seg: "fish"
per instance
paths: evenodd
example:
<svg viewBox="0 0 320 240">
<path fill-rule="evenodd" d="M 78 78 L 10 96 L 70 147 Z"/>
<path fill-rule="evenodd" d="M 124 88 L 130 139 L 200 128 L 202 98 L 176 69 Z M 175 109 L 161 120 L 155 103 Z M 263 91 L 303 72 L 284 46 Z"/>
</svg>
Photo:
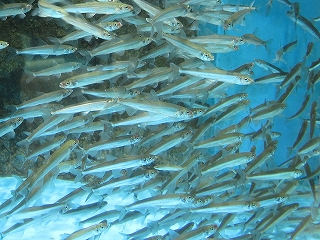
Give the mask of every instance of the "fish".
<svg viewBox="0 0 320 240">
<path fill-rule="evenodd" d="M 2 20 L 6 20 L 8 16 L 13 16 L 13 17 L 17 15 L 20 17 L 18 18 L 23 18 L 27 15 L 24 14 L 28 12 L 32 9 L 32 5 L 27 3 L 10 3 L 8 4 L 2 4 L 0 7 L 0 17 Z"/>
<path fill-rule="evenodd" d="M 108 222 L 107 220 L 103 220 L 103 221 L 97 224 L 95 224 L 86 228 L 81 229 L 72 233 L 67 237 L 66 236 L 65 240 L 72 240 L 89 238 L 95 236 L 99 236 L 103 233 L 107 232 L 111 226 Z"/>
<path fill-rule="evenodd" d="M 77 49 L 78 48 L 68 45 L 62 45 L 58 46 L 54 45 L 42 45 L 44 46 L 39 46 L 21 49 L 17 49 L 15 50 L 16 54 L 21 55 L 19 54 L 26 55 L 39 55 L 43 57 L 43 58 L 47 58 L 50 55 L 57 56 L 61 55 L 70 54 L 74 53 Z"/>
<path fill-rule="evenodd" d="M 224 82 L 233 84 L 246 85 L 252 84 L 254 81 L 252 78 L 246 75 L 222 70 L 214 69 L 197 69 L 189 68 L 191 69 L 183 68 L 179 68 L 179 73 L 182 73 L 194 76 L 196 76 L 211 79 L 216 79 L 216 80 Z"/>
<path fill-rule="evenodd" d="M 2 137 L 7 134 L 9 137 L 13 138 L 15 136 L 14 129 L 15 129 L 21 125 L 21 124 L 24 120 L 24 118 L 20 117 L 16 118 L 10 119 L 0 124 L 0 137 Z"/>
<path fill-rule="evenodd" d="M 163 39 L 164 38 L 173 45 L 185 52 L 204 61 L 212 61 L 214 60 L 214 56 L 206 49 L 205 48 L 186 39 L 180 38 L 180 37 L 169 34 L 163 32 L 162 35 Z"/>
</svg>

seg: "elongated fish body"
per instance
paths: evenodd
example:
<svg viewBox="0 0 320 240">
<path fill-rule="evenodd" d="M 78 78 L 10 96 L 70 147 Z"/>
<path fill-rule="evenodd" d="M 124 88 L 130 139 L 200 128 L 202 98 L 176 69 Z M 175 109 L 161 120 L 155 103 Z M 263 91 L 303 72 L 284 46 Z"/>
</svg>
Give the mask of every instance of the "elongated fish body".
<svg viewBox="0 0 320 240">
<path fill-rule="evenodd" d="M 190 240 L 205 239 L 215 233 L 218 227 L 217 225 L 213 224 L 212 225 L 208 225 L 200 227 L 197 228 L 191 231 L 182 234 L 178 237 L 174 239 L 178 240 L 186 240 L 186 239 Z"/>
<path fill-rule="evenodd" d="M 244 134 L 235 132 L 237 133 L 232 133 L 222 134 L 212 138 L 194 144 L 194 147 L 195 149 L 212 147 L 233 144 L 237 142 L 241 142 L 244 137 Z"/>
<path fill-rule="evenodd" d="M 89 33 L 94 36 L 107 40 L 111 40 L 112 38 L 111 34 L 106 30 L 98 25 L 89 22 L 83 18 L 81 18 L 67 14 L 61 17 L 61 19 L 77 28 L 79 28 L 84 31 Z"/>
<path fill-rule="evenodd" d="M 216 183 L 206 187 L 199 189 L 197 189 L 194 193 L 197 197 L 206 196 L 212 195 L 227 191 L 233 189 L 237 186 L 237 180 L 233 179 L 231 180 L 227 180 L 222 182 Z"/>
<path fill-rule="evenodd" d="M 90 226 L 86 228 L 81 229 L 72 233 L 71 235 L 64 239 L 65 240 L 81 240 L 90 238 L 101 234 L 107 231 L 108 231 L 111 226 L 106 220 L 103 221 L 97 224 Z"/>
<path fill-rule="evenodd" d="M 141 0 L 133 0 L 139 7 L 147 12 L 150 16 L 150 17 L 154 17 L 161 12 L 162 9 L 158 7 L 153 5 L 147 1 Z M 175 18 L 171 18 L 171 19 L 164 20 L 164 23 L 174 27 L 182 28 L 183 26 L 183 25 L 180 21 Z"/>
<path fill-rule="evenodd" d="M 180 38 L 180 37 L 164 33 L 162 33 L 163 37 L 164 38 L 178 48 L 185 52 L 204 61 L 213 61 L 214 59 L 214 57 L 209 51 L 202 47 L 197 44 L 193 43 L 186 39 Z"/>
<path fill-rule="evenodd" d="M 266 70 L 269 70 L 273 72 L 274 73 L 283 73 L 283 71 L 281 69 L 274 65 L 270 63 L 260 59 L 255 59 L 254 62 L 256 65 Z"/>
<path fill-rule="evenodd" d="M 187 5 L 183 4 L 176 4 L 178 5 L 174 5 L 163 10 L 158 13 L 151 19 L 154 23 L 162 21 L 176 17 L 183 16 L 192 11 L 191 7 Z"/>
<path fill-rule="evenodd" d="M 283 81 L 287 75 L 287 73 L 282 73 L 283 72 L 279 73 L 273 73 L 259 78 L 255 79 L 255 84 L 265 84 L 274 83 L 278 83 Z"/>
<path fill-rule="evenodd" d="M 166 137 L 159 143 L 152 148 L 147 151 L 147 154 L 157 155 L 183 142 L 190 140 L 192 136 L 192 132 L 188 130 L 185 130 L 178 132 L 170 136 Z"/>
<path fill-rule="evenodd" d="M 149 44 L 152 42 L 152 38 L 141 36 L 125 39 L 121 39 L 115 42 L 109 43 L 103 43 L 94 49 L 90 51 L 89 52 L 89 53 L 91 57 L 105 55 L 118 52 L 122 52 L 126 50 L 135 49 L 140 49 L 140 48 Z"/>
<path fill-rule="evenodd" d="M 43 94 L 38 97 L 31 99 L 22 103 L 22 104 L 15 106 L 16 111 L 17 110 L 22 109 L 27 107 L 31 107 L 43 104 L 45 104 L 56 101 L 60 101 L 64 98 L 69 96 L 73 91 L 74 90 L 59 90 L 52 92 Z"/>
<path fill-rule="evenodd" d="M 202 80 L 202 78 L 198 77 L 192 77 L 194 76 L 187 77 L 189 76 L 184 76 L 177 80 L 167 85 L 167 86 L 156 92 L 158 96 L 164 96 L 166 95 L 171 96 L 168 94 L 170 94 L 184 88 L 189 86 L 197 82 Z"/>
<path fill-rule="evenodd" d="M 146 170 L 143 174 L 134 175 L 134 176 L 120 178 L 112 179 L 96 186 L 91 189 L 91 191 L 97 194 L 106 193 L 104 192 L 109 192 L 116 188 L 121 187 L 129 186 L 133 186 L 145 183 L 145 182 L 150 180 L 155 177 L 158 173 L 158 171 L 153 169 L 148 169 L 150 170 Z"/>
<path fill-rule="evenodd" d="M 134 109 L 151 112 L 158 114 L 162 114 L 168 116 L 175 116 L 178 111 L 181 111 L 187 109 L 185 108 L 175 104 L 164 102 L 154 100 L 144 101 L 146 100 L 134 99 L 119 99 L 118 102 L 123 105 L 128 106 Z"/>
<path fill-rule="evenodd" d="M 101 111 L 111 107 L 115 104 L 115 101 L 112 99 L 106 99 L 100 100 L 90 100 L 83 103 L 79 103 L 70 105 L 60 109 L 51 111 L 51 115 L 56 115 L 71 114 L 83 112 L 97 111 Z"/>
<path fill-rule="evenodd" d="M 13 130 L 19 126 L 23 121 L 24 119 L 21 117 L 17 117 L 19 118 L 14 118 L 0 124 L 0 137 L 4 136 L 4 135 L 9 133 L 14 134 L 14 132 Z"/>
<path fill-rule="evenodd" d="M 27 160 L 43 154 L 49 151 L 62 145 L 65 140 L 66 140 L 66 136 L 62 135 L 63 136 L 57 136 L 50 141 L 49 141 L 44 144 L 43 144 L 37 148 L 32 150 L 32 151 L 25 156 L 25 160 Z"/>
<path fill-rule="evenodd" d="M 16 54 L 31 55 L 40 55 L 45 57 L 49 55 L 57 56 L 62 55 L 74 53 L 74 52 L 78 49 L 72 46 L 66 45 L 54 46 L 56 45 L 44 45 L 42 46 L 32 47 L 19 50 L 16 49 Z"/>
<path fill-rule="evenodd" d="M 193 167 L 197 164 L 204 159 L 202 154 L 195 152 L 197 153 L 192 153 L 188 158 L 188 159 L 183 162 L 181 166 L 182 166 L 183 170 L 179 171 L 181 172 L 173 173 L 170 177 L 162 186 L 162 191 L 163 193 L 172 192 L 172 190 L 174 190 L 180 177 L 181 177 L 185 174 Z"/>
<path fill-rule="evenodd" d="M 68 13 L 61 7 L 51 4 L 47 1 L 43 0 L 39 0 L 38 2 L 39 12 L 37 12 L 37 15 L 41 17 L 46 17 L 61 18 L 67 15 Z"/>
<path fill-rule="evenodd" d="M 70 140 L 66 142 L 52 154 L 46 162 L 35 172 L 22 182 L 20 186 L 15 190 L 15 195 L 19 194 L 24 190 L 27 188 L 29 192 L 33 188 L 37 182 L 41 180 L 44 176 L 60 163 L 62 161 L 68 157 L 74 149 L 78 146 L 79 142 L 77 139 L 75 140 Z"/>
<path fill-rule="evenodd" d="M 233 104 L 238 102 L 242 100 L 248 96 L 248 94 L 246 93 L 238 93 L 236 94 L 235 94 L 223 99 L 209 108 L 207 110 L 204 116 L 210 115 L 212 113 L 219 111 L 225 107 L 226 107 Z"/>
<path fill-rule="evenodd" d="M 279 89 L 283 88 L 285 86 L 295 79 L 295 78 L 299 73 L 300 75 L 302 64 L 301 62 L 300 62 L 296 64 L 287 75 L 284 80 L 283 80 L 279 86 Z"/>
<path fill-rule="evenodd" d="M 93 84 L 98 83 L 100 83 L 106 80 L 109 80 L 114 77 L 118 76 L 127 72 L 127 69 L 114 69 L 116 70 L 99 71 L 95 71 L 77 75 L 64 80 L 64 81 L 60 82 L 59 87 L 68 89 L 73 88 L 82 87 Z"/>
<path fill-rule="evenodd" d="M 111 88 L 102 90 L 100 89 L 81 89 L 81 93 L 97 97 L 104 98 L 132 98 L 138 95 L 140 92 L 136 90 L 128 90 L 124 87 L 119 87 L 115 88 Z"/>
<path fill-rule="evenodd" d="M 86 2 L 84 3 L 80 3 L 71 5 L 67 5 L 63 7 L 64 10 L 70 13 L 82 13 L 101 14 L 119 14 L 133 11 L 133 7 L 131 5 L 120 3 L 122 2 Z"/>
<path fill-rule="evenodd" d="M 269 146 L 265 149 L 264 149 L 262 153 L 257 156 L 253 161 L 249 163 L 245 170 L 246 173 L 248 174 L 252 172 L 262 164 L 274 154 L 277 148 L 276 145 L 273 145 Z"/>
<path fill-rule="evenodd" d="M 249 76 L 233 72 L 223 71 L 225 70 L 209 69 L 188 69 L 180 68 L 179 71 L 180 73 L 184 73 L 189 75 L 196 76 L 204 78 L 213 79 L 224 82 L 233 84 L 246 85 L 250 84 L 254 82 L 254 80 L 249 77 Z"/>
<path fill-rule="evenodd" d="M 247 175 L 246 178 L 252 180 L 258 180 L 262 181 L 275 180 L 288 179 L 292 179 L 297 178 L 301 176 L 303 172 L 301 170 L 297 169 L 274 169 L 276 170 L 272 170 L 265 172 L 263 172 L 252 174 Z"/>
<path fill-rule="evenodd" d="M 251 116 L 252 120 L 259 120 L 269 118 L 271 118 L 282 113 L 286 107 L 287 105 L 284 103 L 277 103 L 275 104 L 270 106 L 265 109 L 259 111 Z"/>
<path fill-rule="evenodd" d="M 190 41 L 195 43 L 204 44 L 218 44 L 237 45 L 241 45 L 245 43 L 242 37 L 233 36 L 227 35 L 218 35 L 217 34 L 213 35 L 199 36 L 187 38 Z"/>
<path fill-rule="evenodd" d="M 87 153 L 89 153 L 95 151 L 106 150 L 114 148 L 116 148 L 133 144 L 140 142 L 142 138 L 142 136 L 136 135 L 130 135 L 126 136 L 123 136 L 115 138 L 109 139 L 111 140 L 106 140 L 100 141 L 90 145 L 83 150 Z"/>
<path fill-rule="evenodd" d="M 144 86 L 151 85 L 158 85 L 159 82 L 167 80 L 170 76 L 171 75 L 173 75 L 173 70 L 170 68 L 168 68 L 158 72 L 153 73 L 130 84 L 125 86 L 128 90 L 135 88 L 146 87 Z"/>
<path fill-rule="evenodd" d="M 150 143 L 164 136 L 168 135 L 173 134 L 186 128 L 187 124 L 182 122 L 176 122 L 170 127 L 165 126 L 167 125 L 162 125 L 162 127 L 156 132 L 154 132 L 144 138 L 140 143 L 142 146 L 146 144 L 146 145 L 149 144 L 150 146 Z"/>
<path fill-rule="evenodd" d="M 223 26 L 225 30 L 229 30 L 233 28 L 235 25 L 239 23 L 244 19 L 245 15 L 246 15 L 251 12 L 251 11 L 255 9 L 251 5 L 250 8 L 248 8 L 238 11 L 231 15 L 228 19 L 223 22 Z"/>
<path fill-rule="evenodd" d="M 129 211 L 143 209 L 143 208 L 152 207 L 164 207 L 162 208 L 178 206 L 181 208 L 184 206 L 182 205 L 191 206 L 187 204 L 189 203 L 193 203 L 195 199 L 193 195 L 175 194 L 167 194 L 163 195 L 159 195 L 154 197 L 146 198 L 126 206 L 125 209 Z"/>
<path fill-rule="evenodd" d="M 222 158 L 214 162 L 210 165 L 206 166 L 202 171 L 203 174 L 209 173 L 210 172 L 217 171 L 221 170 L 225 168 L 230 168 L 244 164 L 251 162 L 256 156 L 254 153 L 248 152 L 242 152 L 240 153 L 236 153 Z"/>
<path fill-rule="evenodd" d="M 72 120 L 65 122 L 63 122 L 59 124 L 55 127 L 43 133 L 43 135 L 52 135 L 56 134 L 60 132 L 64 132 L 67 134 L 69 130 L 75 128 L 83 126 L 86 124 L 90 123 L 92 120 L 92 115 L 90 114 L 83 116 L 77 116 L 72 118 Z"/>
<path fill-rule="evenodd" d="M 34 77 L 49 76 L 54 75 L 71 72 L 81 67 L 82 65 L 81 63 L 75 62 L 68 62 L 66 63 L 58 64 L 54 66 L 47 68 L 37 72 L 32 72 L 32 74 Z"/>
<path fill-rule="evenodd" d="M 267 221 L 262 227 L 258 229 L 262 233 L 263 233 L 273 226 L 281 221 L 289 215 L 299 207 L 299 205 L 298 203 L 294 203 L 292 204 L 283 206 L 278 209 L 278 212 Z"/>
<path fill-rule="evenodd" d="M 22 18 L 25 17 L 25 13 L 29 12 L 32 8 L 32 6 L 31 4 L 23 3 L 12 3 L 10 4 L 2 4 L 0 7 L 0 17 L 3 21 L 4 20 L 9 16 L 14 16 L 18 15 Z"/>
<path fill-rule="evenodd" d="M 303 28 L 311 34 L 316 38 L 319 40 L 320 38 L 320 33 L 316 27 L 307 19 L 300 15 L 297 17 L 295 17 L 294 12 L 287 12 L 287 14 L 292 21 L 297 23 L 297 24 Z"/>
<path fill-rule="evenodd" d="M 313 138 L 314 133 L 316 125 L 317 105 L 317 101 L 313 101 L 311 107 L 310 112 L 309 116 L 310 114 L 310 138 Z"/>
<path fill-rule="evenodd" d="M 83 173 L 86 174 L 96 173 L 109 171 L 112 170 L 119 169 L 134 168 L 139 167 L 150 164 L 158 159 L 158 157 L 153 155 L 137 155 L 139 156 L 134 156 L 124 157 L 111 161 L 95 165 L 89 168 L 83 170 Z"/>
<path fill-rule="evenodd" d="M 99 214 L 93 216 L 84 220 L 80 221 L 79 224 L 81 226 L 88 224 L 92 224 L 105 219 L 109 219 L 107 220 L 112 223 L 112 222 L 116 221 L 119 217 L 120 216 L 120 212 L 116 210 L 113 210 L 109 211 L 105 211 Z"/>
<path fill-rule="evenodd" d="M 298 154 L 305 154 L 313 150 L 319 146 L 320 144 L 320 137 L 316 137 L 310 140 L 306 143 L 300 148 L 298 150 Z"/>
<path fill-rule="evenodd" d="M 304 230 L 312 220 L 312 216 L 310 213 L 308 216 L 304 217 L 296 228 L 292 233 L 290 237 L 291 240 L 296 239 L 296 238 L 300 233 L 304 231 Z"/>
<path fill-rule="evenodd" d="M 260 203 L 260 207 L 265 207 L 274 205 L 279 204 L 285 201 L 289 198 L 290 195 L 288 194 L 275 194 L 277 195 L 266 196 L 258 198 L 257 198 L 254 200 Z"/>
<path fill-rule="evenodd" d="M 231 201 L 229 202 L 213 203 L 201 208 L 190 209 L 191 214 L 192 213 L 205 213 L 209 214 L 220 213 L 240 213 L 248 211 L 252 211 L 256 209 L 260 206 L 259 202 L 251 201 L 253 202 L 247 201 Z"/>
</svg>

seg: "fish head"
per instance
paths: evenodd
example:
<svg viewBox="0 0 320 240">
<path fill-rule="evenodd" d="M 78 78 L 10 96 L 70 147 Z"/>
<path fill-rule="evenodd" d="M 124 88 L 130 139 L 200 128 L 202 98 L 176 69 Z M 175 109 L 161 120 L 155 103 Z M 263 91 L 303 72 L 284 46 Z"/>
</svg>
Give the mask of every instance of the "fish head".
<svg viewBox="0 0 320 240">
<path fill-rule="evenodd" d="M 215 224 L 211 224 L 213 225 L 208 225 L 204 232 L 205 237 L 206 236 L 209 236 L 216 232 L 216 231 L 218 228 L 219 227 Z"/>
<path fill-rule="evenodd" d="M 77 62 L 72 65 L 72 69 L 74 70 L 78 69 L 83 66 L 82 63 Z"/>
<path fill-rule="evenodd" d="M 101 233 L 108 230 L 111 226 L 108 222 L 107 220 L 104 220 L 98 224 L 97 226 L 97 230 L 100 234 Z"/>
<path fill-rule="evenodd" d="M 120 4 L 117 10 L 119 14 L 120 13 L 124 13 L 131 12 L 134 10 L 133 6 L 126 4 Z"/>
<path fill-rule="evenodd" d="M 8 43 L 4 41 L 0 41 L 0 48 L 3 49 L 1 48 L 5 48 L 10 45 Z"/>
<path fill-rule="evenodd" d="M 105 29 L 102 33 L 102 35 L 100 37 L 103 39 L 107 40 L 111 40 L 113 38 L 111 34 L 106 30 Z"/>
<path fill-rule="evenodd" d="M 248 85 L 253 83 L 255 81 L 253 79 L 248 76 L 239 76 L 240 80 L 240 82 L 244 85 Z"/>
<path fill-rule="evenodd" d="M 277 203 L 281 203 L 288 199 L 289 198 L 289 194 L 281 194 L 275 198 Z"/>
<path fill-rule="evenodd" d="M 186 195 L 181 195 L 180 198 L 183 203 L 193 203 L 195 200 L 195 196 L 193 195 L 188 194 Z"/>
<path fill-rule="evenodd" d="M 23 13 L 25 13 L 31 10 L 32 9 L 32 5 L 30 4 L 24 4 L 22 8 Z"/>
<path fill-rule="evenodd" d="M 240 101 L 248 97 L 248 94 L 246 93 L 242 93 L 240 96 Z"/>
<path fill-rule="evenodd" d="M 145 179 L 153 179 L 158 173 L 158 171 L 154 169 L 150 169 L 146 170 L 146 171 L 144 175 Z"/>
<path fill-rule="evenodd" d="M 143 157 L 142 163 L 143 161 L 143 165 L 147 165 L 158 160 L 160 158 L 157 156 L 153 155 L 148 155 L 150 156 L 146 156 L 144 159 Z"/>
<path fill-rule="evenodd" d="M 207 52 L 201 52 L 199 58 L 200 59 L 204 61 L 212 61 L 214 60 L 214 56 L 209 52 L 205 51 Z"/>
<path fill-rule="evenodd" d="M 193 11 L 191 7 L 192 6 L 186 5 L 185 8 L 185 14 L 190 13 Z"/>
<path fill-rule="evenodd" d="M 245 43 L 244 39 L 241 37 L 236 37 L 233 42 L 234 42 L 235 45 L 241 45 Z"/>
<path fill-rule="evenodd" d="M 108 24 L 108 28 L 113 31 L 118 29 L 122 27 L 123 26 L 121 22 L 110 22 L 112 23 Z"/>
<path fill-rule="evenodd" d="M 300 177 L 303 173 L 303 171 L 299 169 L 296 169 L 294 172 L 294 178 L 296 178 Z"/>
<path fill-rule="evenodd" d="M 187 125 L 186 123 L 182 122 L 177 122 L 173 124 L 173 126 L 176 132 L 177 131 L 184 129 Z"/>
<path fill-rule="evenodd" d="M 223 27 L 225 30 L 229 30 L 232 29 L 233 25 L 233 24 L 232 20 L 228 19 L 223 22 Z"/>
<path fill-rule="evenodd" d="M 140 135 L 135 135 L 131 137 L 130 138 L 130 143 L 133 144 L 137 143 L 141 141 L 143 137 Z"/>
<path fill-rule="evenodd" d="M 17 127 L 23 122 L 24 118 L 23 117 L 20 117 L 12 119 L 11 124 L 15 129 Z"/>
<path fill-rule="evenodd" d="M 61 83 L 60 81 L 59 87 L 62 88 L 70 88 L 72 86 L 72 82 L 70 81 L 62 81 Z"/>
</svg>

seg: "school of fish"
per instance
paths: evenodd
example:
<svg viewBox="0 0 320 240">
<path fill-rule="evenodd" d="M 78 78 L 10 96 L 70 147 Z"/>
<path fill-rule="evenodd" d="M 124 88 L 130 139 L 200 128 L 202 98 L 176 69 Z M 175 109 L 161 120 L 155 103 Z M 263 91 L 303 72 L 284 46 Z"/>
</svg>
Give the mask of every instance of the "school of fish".
<svg viewBox="0 0 320 240">
<path fill-rule="evenodd" d="M 8 114 L 0 119 L 0 138 L 15 139 L 11 143 L 19 146 L 19 152 L 12 152 L 22 167 L 31 166 L 27 176 L 20 176 L 16 188 L 11 190 L 11 197 L 0 201 L 0 239 L 182 239 L 320 239 L 320 182 L 319 88 L 320 76 L 320 47 L 319 16 L 309 16 L 304 7 L 309 1 L 292 2 L 285 0 L 246 1 L 200 0 L 132 0 L 128 1 L 110 0 L 85 1 L 39 0 L 32 3 L 8 3 L 0 5 L 0 16 L 3 22 L 8 18 L 45 18 L 71 30 L 69 34 L 61 38 L 49 36 L 45 44 L 16 49 L 5 39 L 0 39 L 0 51 L 10 50 L 13 58 L 21 55 L 36 67 L 24 69 L 23 84 L 47 85 L 54 90 L 32 95 L 19 104 L 6 106 Z M 303 37 L 292 37 L 291 43 L 276 39 L 273 30 L 263 30 L 259 22 L 254 22 L 250 16 L 258 14 L 267 20 L 276 8 L 285 16 L 290 30 L 303 32 Z M 67 195 L 55 196 L 57 200 L 49 203 L 41 200 L 44 192 L 62 180 L 74 185 Z M 45 236 L 36 232 L 30 238 L 24 234 L 27 229 L 48 229 Z M 257 28 L 254 32 L 245 30 L 248 21 Z M 305 45 L 304 56 L 291 55 Z M 263 31 L 269 31 L 270 40 L 259 38 Z M 273 51 L 272 43 L 280 41 L 280 50 Z M 80 48 L 77 41 L 88 41 L 87 48 Z M 252 48 L 263 52 L 259 58 L 255 58 Z M 64 222 L 74 224 L 72 229 L 62 227 Z M 241 62 L 241 55 L 245 55 L 252 62 Z M 270 90 L 274 92 L 272 99 L 265 99 Z M 225 66 L 217 64 L 226 56 Z M 23 133 L 18 140 L 15 134 L 18 130 Z M 300 127 L 290 128 L 291 122 Z"/>
</svg>

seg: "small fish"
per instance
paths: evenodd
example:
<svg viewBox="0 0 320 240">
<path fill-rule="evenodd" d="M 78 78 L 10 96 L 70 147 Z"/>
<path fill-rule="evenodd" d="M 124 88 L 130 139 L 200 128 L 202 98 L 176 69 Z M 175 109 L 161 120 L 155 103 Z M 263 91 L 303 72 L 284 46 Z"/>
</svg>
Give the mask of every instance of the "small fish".
<svg viewBox="0 0 320 240">
<path fill-rule="evenodd" d="M 72 46 L 66 45 L 61 45 L 57 47 L 58 46 L 52 45 L 42 45 L 44 46 L 39 46 L 22 49 L 18 50 L 16 48 L 16 54 L 31 55 L 40 55 L 44 58 L 45 58 L 50 55 L 56 56 L 74 53 L 77 49 L 77 48 Z"/>
<path fill-rule="evenodd" d="M 10 119 L 0 124 L 0 137 L 2 137 L 7 134 L 11 136 L 8 136 L 13 138 L 15 134 L 14 132 L 14 128 L 15 129 L 22 123 L 24 119 L 21 117 L 16 118 Z"/>
<path fill-rule="evenodd" d="M 310 115 L 310 138 L 313 138 L 314 133 L 316 125 L 317 105 L 317 101 L 313 101 L 311 107 L 309 117 Z"/>
<path fill-rule="evenodd" d="M 269 171 L 252 174 L 247 175 L 246 178 L 250 180 L 268 181 L 275 180 L 288 179 L 292 179 L 297 178 L 301 176 L 303 172 L 301 170 L 297 169 L 277 169 L 273 170 L 269 170 Z"/>
<path fill-rule="evenodd" d="M 2 20 L 6 20 L 8 16 L 13 16 L 13 17 L 17 15 L 21 18 L 23 18 L 27 15 L 24 14 L 28 12 L 32 9 L 32 5 L 27 3 L 16 3 L 4 4 L 2 3 L 0 7 L 0 17 Z"/>
<path fill-rule="evenodd" d="M 298 117 L 301 113 L 302 115 L 302 113 L 305 109 L 310 99 L 310 95 L 308 94 L 305 98 L 302 104 L 301 105 L 300 109 L 293 115 L 290 117 L 288 117 L 288 119 L 292 119 Z"/>
<path fill-rule="evenodd" d="M 111 226 L 108 222 L 107 220 L 103 220 L 103 221 L 99 223 L 76 231 L 72 233 L 66 238 L 63 240 L 74 240 L 87 239 L 92 237 L 99 236 L 103 233 L 107 232 Z"/>
<path fill-rule="evenodd" d="M 175 36 L 170 34 L 162 33 L 162 37 L 164 38 L 172 44 L 180 49 L 184 52 L 200 59 L 204 61 L 212 61 L 214 60 L 214 56 L 207 50 L 203 47 L 202 47 L 198 44 L 196 44 L 186 39 Z"/>
</svg>

